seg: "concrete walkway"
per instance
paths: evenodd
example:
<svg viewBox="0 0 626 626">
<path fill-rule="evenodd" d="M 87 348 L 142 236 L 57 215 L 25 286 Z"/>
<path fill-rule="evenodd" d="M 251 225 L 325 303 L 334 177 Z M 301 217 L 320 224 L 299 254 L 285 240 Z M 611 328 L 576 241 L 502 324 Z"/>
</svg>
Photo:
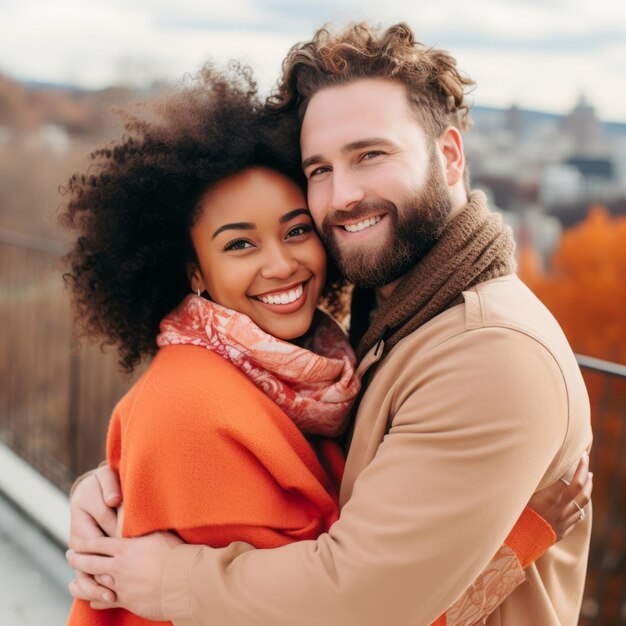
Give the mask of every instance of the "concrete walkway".
<svg viewBox="0 0 626 626">
<path fill-rule="evenodd" d="M 63 626 L 66 622 L 71 601 L 66 584 L 72 579 L 72 573 L 64 558 L 64 551 L 14 507 L 0 492 L 0 625 L 5 626 Z"/>
</svg>

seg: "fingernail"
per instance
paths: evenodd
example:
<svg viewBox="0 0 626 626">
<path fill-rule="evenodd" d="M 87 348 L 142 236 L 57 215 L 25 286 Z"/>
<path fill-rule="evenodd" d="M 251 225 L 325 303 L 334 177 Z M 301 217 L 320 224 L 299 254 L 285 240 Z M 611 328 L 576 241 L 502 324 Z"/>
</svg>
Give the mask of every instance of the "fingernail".
<svg viewBox="0 0 626 626">
<path fill-rule="evenodd" d="M 114 492 L 110 492 L 112 493 L 107 494 L 106 499 L 108 502 L 113 501 L 119 498 L 119 493 Z"/>
</svg>

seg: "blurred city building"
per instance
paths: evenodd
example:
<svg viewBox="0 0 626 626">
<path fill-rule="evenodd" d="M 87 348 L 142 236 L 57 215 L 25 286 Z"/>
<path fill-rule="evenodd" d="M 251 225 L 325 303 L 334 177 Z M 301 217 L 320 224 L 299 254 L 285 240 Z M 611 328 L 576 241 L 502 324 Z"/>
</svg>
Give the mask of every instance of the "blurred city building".
<svg viewBox="0 0 626 626">
<path fill-rule="evenodd" d="M 494 202 L 502 211 L 513 214 L 506 218 L 514 228 L 518 239 L 531 242 L 545 256 L 559 239 L 554 218 L 563 226 L 570 226 L 584 218 L 590 204 L 603 203 L 612 213 L 626 214 L 626 124 L 604 123 L 599 120 L 593 105 L 582 95 L 569 114 L 564 116 L 520 109 L 516 104 L 505 110 L 477 107 L 472 110 L 474 128 L 465 135 L 465 147 L 473 185 L 490 190 Z"/>
</svg>

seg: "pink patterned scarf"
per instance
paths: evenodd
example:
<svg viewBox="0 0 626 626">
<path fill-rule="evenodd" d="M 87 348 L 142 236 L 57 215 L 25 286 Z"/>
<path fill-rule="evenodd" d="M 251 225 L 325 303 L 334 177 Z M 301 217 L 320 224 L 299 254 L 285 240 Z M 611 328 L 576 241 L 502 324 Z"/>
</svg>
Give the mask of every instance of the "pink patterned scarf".
<svg viewBox="0 0 626 626">
<path fill-rule="evenodd" d="M 177 308 L 162 320 L 157 341 L 158 346 L 185 344 L 201 346 L 214 351 L 234 364 L 254 382 L 262 391 L 281 407 L 303 433 L 334 437 L 340 434 L 345 427 L 350 408 L 360 388 L 355 372 L 355 356 L 343 331 L 327 314 L 317 311 L 313 332 L 302 347 L 279 339 L 263 331 L 247 316 L 195 295 L 188 295 Z"/>
</svg>

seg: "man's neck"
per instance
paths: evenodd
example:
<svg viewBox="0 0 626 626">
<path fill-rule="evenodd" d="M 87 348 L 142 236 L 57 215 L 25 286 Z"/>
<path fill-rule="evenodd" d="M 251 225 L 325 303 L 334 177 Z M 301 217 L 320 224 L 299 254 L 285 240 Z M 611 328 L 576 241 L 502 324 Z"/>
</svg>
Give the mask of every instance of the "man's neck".
<svg viewBox="0 0 626 626">
<path fill-rule="evenodd" d="M 451 189 L 451 193 L 452 209 L 449 218 L 450 220 L 460 213 L 467 204 L 469 200 L 468 194 L 464 186 L 458 185 Z"/>
<path fill-rule="evenodd" d="M 377 289 L 376 293 L 378 304 L 389 298 L 397 286 L 402 280 L 404 278 L 404 274 L 391 282 Z"/>
</svg>

